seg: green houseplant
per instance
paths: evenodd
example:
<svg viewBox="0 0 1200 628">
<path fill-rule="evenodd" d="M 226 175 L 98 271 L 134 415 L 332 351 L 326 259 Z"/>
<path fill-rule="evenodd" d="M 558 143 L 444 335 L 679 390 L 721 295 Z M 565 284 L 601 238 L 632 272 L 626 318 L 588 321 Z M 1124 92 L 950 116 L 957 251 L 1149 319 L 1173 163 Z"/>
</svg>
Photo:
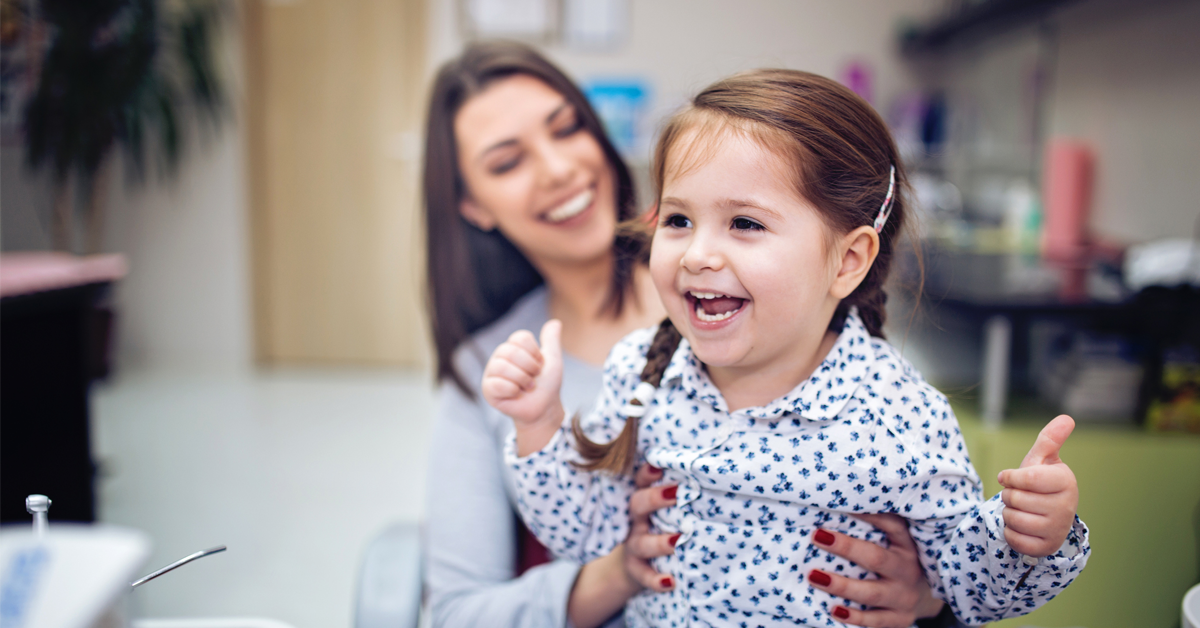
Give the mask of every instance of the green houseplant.
<svg viewBox="0 0 1200 628">
<path fill-rule="evenodd" d="M 97 253 L 102 245 L 106 190 L 114 152 L 121 147 L 136 180 L 145 177 L 148 156 L 156 155 L 160 173 L 169 174 L 176 170 L 188 135 L 183 123 L 192 116 L 216 126 L 225 113 L 225 98 L 216 70 L 212 47 L 227 7 L 219 0 L 40 0 L 37 18 L 46 24 L 50 37 L 41 65 L 36 89 L 25 104 L 23 115 L 26 161 L 33 170 L 50 172 L 56 185 L 52 235 L 55 249 L 74 250 L 76 219 L 81 218 L 84 226 L 83 251 Z"/>
</svg>

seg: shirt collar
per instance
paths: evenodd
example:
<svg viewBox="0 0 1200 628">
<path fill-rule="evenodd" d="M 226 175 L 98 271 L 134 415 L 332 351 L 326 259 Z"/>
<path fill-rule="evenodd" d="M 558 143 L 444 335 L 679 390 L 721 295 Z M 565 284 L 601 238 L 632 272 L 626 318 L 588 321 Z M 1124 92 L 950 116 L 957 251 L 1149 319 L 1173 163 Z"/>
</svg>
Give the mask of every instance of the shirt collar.
<svg viewBox="0 0 1200 628">
<path fill-rule="evenodd" d="M 855 391 L 865 380 L 874 362 L 874 352 L 870 345 L 870 336 L 858 315 L 856 308 L 851 308 L 839 337 L 825 358 L 812 375 L 787 394 L 763 406 L 749 408 L 739 411 L 752 418 L 775 419 L 789 412 L 814 421 L 832 420 L 838 416 Z M 663 381 L 682 387 L 690 397 L 707 402 L 718 412 L 728 412 L 725 400 L 693 353 L 687 340 L 683 339 L 664 372 Z"/>
</svg>

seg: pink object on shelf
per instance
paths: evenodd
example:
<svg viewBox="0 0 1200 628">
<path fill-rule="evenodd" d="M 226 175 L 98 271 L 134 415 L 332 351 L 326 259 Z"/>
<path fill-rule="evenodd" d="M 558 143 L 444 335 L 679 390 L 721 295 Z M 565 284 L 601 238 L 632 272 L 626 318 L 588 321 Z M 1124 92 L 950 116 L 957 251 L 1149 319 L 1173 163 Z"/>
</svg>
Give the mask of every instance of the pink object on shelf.
<svg viewBox="0 0 1200 628">
<path fill-rule="evenodd" d="M 869 66 L 864 61 L 854 60 L 849 63 L 844 67 L 840 76 L 840 80 L 843 84 L 869 103 L 872 103 L 872 74 Z"/>
<path fill-rule="evenodd" d="M 80 257 L 64 253 L 50 252 L 19 252 L 0 255 L 0 296 L 5 297 L 64 288 L 93 283 L 114 281 L 127 275 L 128 266 L 125 256 L 118 254 L 111 254 Z"/>
<path fill-rule="evenodd" d="M 1085 256 L 1087 244 L 1087 224 L 1091 201 L 1094 167 L 1094 158 L 1090 148 L 1079 142 L 1060 138 L 1050 140 L 1046 150 L 1043 174 L 1044 229 L 1042 240 L 1042 254 L 1047 260 L 1064 262 L 1077 261 Z"/>
</svg>

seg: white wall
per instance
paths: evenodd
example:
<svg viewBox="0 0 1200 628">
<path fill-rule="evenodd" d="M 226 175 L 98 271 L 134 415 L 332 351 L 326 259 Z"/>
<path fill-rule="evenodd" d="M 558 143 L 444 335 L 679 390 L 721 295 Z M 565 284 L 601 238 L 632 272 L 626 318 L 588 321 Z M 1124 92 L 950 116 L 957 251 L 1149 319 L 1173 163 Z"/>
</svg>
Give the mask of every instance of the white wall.
<svg viewBox="0 0 1200 628">
<path fill-rule="evenodd" d="M 220 135 L 192 145 L 175 181 L 151 183 L 143 188 L 115 189 L 110 206 L 109 249 L 128 255 L 130 275 L 120 283 L 116 292 L 119 318 L 118 355 L 121 367 L 205 369 L 245 369 L 252 361 L 248 215 L 241 127 L 231 119 Z"/>
<path fill-rule="evenodd" d="M 636 77 L 645 79 L 653 91 L 654 117 L 665 117 L 705 85 L 737 71 L 769 66 L 802 69 L 836 78 L 848 61 L 863 60 L 873 69 L 875 106 L 886 105 L 893 96 L 912 87 L 914 78 L 894 52 L 898 23 L 922 18 L 938 5 L 934 0 L 749 0 L 629 0 L 630 27 L 626 42 L 611 52 L 578 52 L 558 43 L 545 48 L 545 52 L 577 81 L 603 77 Z M 428 59 L 431 76 L 440 64 L 460 52 L 464 41 L 459 31 L 458 1 L 430 0 Z M 635 161 L 647 159 L 648 155 L 634 156 Z"/>
<path fill-rule="evenodd" d="M 34 175 L 25 168 L 23 150 L 15 137 L 10 144 L 6 137 L 6 143 L 0 147 L 0 250 L 9 251 L 43 250 L 50 247 L 50 221 L 52 213 L 53 194 L 46 175 Z"/>
</svg>

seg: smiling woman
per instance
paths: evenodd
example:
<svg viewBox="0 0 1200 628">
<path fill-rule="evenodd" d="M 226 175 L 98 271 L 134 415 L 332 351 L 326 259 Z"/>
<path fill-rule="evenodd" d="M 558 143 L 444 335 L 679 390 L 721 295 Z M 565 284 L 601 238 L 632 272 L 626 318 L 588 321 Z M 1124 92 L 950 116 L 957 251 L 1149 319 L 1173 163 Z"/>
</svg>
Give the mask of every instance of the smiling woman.
<svg viewBox="0 0 1200 628">
<path fill-rule="evenodd" d="M 559 267 L 590 257 L 601 280 L 602 311 L 614 317 L 623 314 L 638 261 L 645 259 L 645 239 L 635 234 L 615 234 L 615 224 L 636 216 L 635 193 L 631 173 L 605 135 L 600 121 L 577 86 L 533 50 L 519 44 L 478 43 L 442 68 L 433 87 L 427 126 L 424 175 L 430 305 L 439 379 L 447 378 L 467 393 L 469 385 L 452 365 L 454 351 L 475 331 L 497 319 Z M 597 239 L 611 254 L 597 255 Z M 618 335 L 601 350 L 600 361 Z"/>
<path fill-rule="evenodd" d="M 503 441 L 512 430 L 509 419 L 483 405 L 478 393 L 483 357 L 517 328 L 539 326 L 552 315 L 567 321 L 564 401 L 575 410 L 591 404 L 600 381 L 597 365 L 620 336 L 663 317 L 646 270 L 645 235 L 618 233 L 617 223 L 635 217 L 634 192 L 629 172 L 602 131 L 598 118 L 574 84 L 530 48 L 514 44 L 477 44 L 442 69 L 434 85 L 429 114 L 424 178 L 428 233 L 430 305 L 438 356 L 440 406 L 432 446 L 426 547 L 426 575 L 434 626 L 510 625 L 562 626 L 569 616 L 573 625 L 588 628 L 610 619 L 641 586 L 664 586 L 644 560 L 671 551 L 667 535 L 650 535 L 648 525 L 624 547 L 586 565 L 561 560 L 539 565 L 532 536 L 521 542 L 513 510 L 514 496 L 500 457 Z M 642 494 L 640 518 L 670 502 L 657 487 Z M 644 468 L 645 483 L 659 477 Z"/>
</svg>

